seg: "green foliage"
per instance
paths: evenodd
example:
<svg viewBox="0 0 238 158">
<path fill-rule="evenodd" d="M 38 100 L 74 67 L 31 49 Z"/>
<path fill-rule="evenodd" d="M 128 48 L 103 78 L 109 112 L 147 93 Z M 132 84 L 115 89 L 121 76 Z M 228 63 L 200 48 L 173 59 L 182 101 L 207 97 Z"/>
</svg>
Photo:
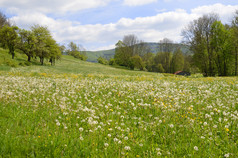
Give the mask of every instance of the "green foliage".
<svg viewBox="0 0 238 158">
<path fill-rule="evenodd" d="M 109 61 L 109 65 L 113 65 L 112 66 L 116 65 L 116 62 L 114 58 L 111 58 Z"/>
<path fill-rule="evenodd" d="M 143 70 L 145 66 L 144 62 L 143 62 L 141 57 L 138 55 L 136 55 L 130 58 L 130 62 L 129 65 L 130 69 L 134 70 L 134 68 L 136 68 L 140 70 Z"/>
<path fill-rule="evenodd" d="M 70 55 L 78 59 L 85 61 L 87 60 L 87 56 L 83 54 L 78 51 L 71 51 L 67 54 Z"/>
<path fill-rule="evenodd" d="M 108 60 L 102 57 L 100 57 L 97 59 L 98 63 L 105 65 L 108 65 L 109 64 Z"/>
<path fill-rule="evenodd" d="M 8 48 L 9 50 L 9 54 L 13 55 L 12 56 L 12 59 L 14 59 L 15 53 L 15 47 L 17 43 L 17 37 L 18 37 L 17 33 L 18 27 L 14 26 L 12 26 L 4 25 L 0 30 L 0 38 L 1 36 L 0 41 L 1 45 L 5 48 Z"/>
<path fill-rule="evenodd" d="M 170 72 L 175 73 L 177 71 L 182 71 L 184 68 L 184 56 L 181 50 L 179 49 L 177 49 L 174 53 L 172 59 L 171 67 L 172 71 Z"/>
</svg>

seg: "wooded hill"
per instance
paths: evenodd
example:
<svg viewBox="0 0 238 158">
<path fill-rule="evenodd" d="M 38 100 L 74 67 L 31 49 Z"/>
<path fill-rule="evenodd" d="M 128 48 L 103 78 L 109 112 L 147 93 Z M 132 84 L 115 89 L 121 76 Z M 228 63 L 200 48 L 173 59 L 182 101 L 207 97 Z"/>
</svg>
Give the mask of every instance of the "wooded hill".
<svg viewBox="0 0 238 158">
<path fill-rule="evenodd" d="M 96 60 L 100 57 L 102 57 L 108 60 L 112 58 L 114 58 L 115 53 L 115 49 L 108 49 L 110 50 L 93 51 L 86 51 L 86 54 L 88 58 L 87 61 L 92 62 L 99 62 Z M 150 51 L 150 52 L 155 54 L 161 51 L 162 48 L 161 47 L 162 44 L 161 43 L 151 42 L 145 42 L 146 46 Z M 176 49 L 176 48 L 180 48 L 181 50 L 184 54 L 191 53 L 188 46 L 184 44 L 173 43 L 172 42 L 171 47 L 173 53 Z"/>
</svg>

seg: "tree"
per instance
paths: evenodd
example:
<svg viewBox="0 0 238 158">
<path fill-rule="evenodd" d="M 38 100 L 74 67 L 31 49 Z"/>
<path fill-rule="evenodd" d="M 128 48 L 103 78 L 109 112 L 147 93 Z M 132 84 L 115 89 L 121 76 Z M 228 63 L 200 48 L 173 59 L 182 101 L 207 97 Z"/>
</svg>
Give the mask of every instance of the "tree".
<svg viewBox="0 0 238 158">
<path fill-rule="evenodd" d="M 109 64 L 108 60 L 102 57 L 100 57 L 97 59 L 98 63 L 105 65 L 108 65 Z"/>
<path fill-rule="evenodd" d="M 55 59 L 59 59 L 61 55 L 59 46 L 58 45 L 51 35 L 51 34 L 47 27 L 36 25 L 31 28 L 31 29 L 36 39 L 35 47 L 36 57 L 37 55 L 40 59 L 41 65 L 45 64 L 44 63 L 44 60 L 45 58 L 50 59 L 51 65 L 53 65 L 55 61 Z"/>
<path fill-rule="evenodd" d="M 236 10 L 234 18 L 232 21 L 231 29 L 231 33 L 232 43 L 234 47 L 234 51 L 233 49 L 234 55 L 234 60 L 235 58 L 234 67 L 235 67 L 234 74 L 236 77 L 238 74 L 238 10 Z"/>
<path fill-rule="evenodd" d="M 116 46 L 114 58 L 116 63 L 121 66 L 125 66 L 128 67 L 129 65 L 129 60 L 131 56 L 128 52 L 128 48 L 126 44 L 124 44 L 120 39 L 116 44 Z"/>
<path fill-rule="evenodd" d="M 138 55 L 136 55 L 130 58 L 130 64 L 129 65 L 130 69 L 134 70 L 134 68 L 136 68 L 142 70 L 143 70 L 145 66 L 144 62 L 143 62 L 141 57 Z"/>
<path fill-rule="evenodd" d="M 215 21 L 218 21 L 218 15 L 216 14 L 207 14 L 192 22 L 182 31 L 182 34 L 186 43 L 189 45 L 191 50 L 194 54 L 193 59 L 196 64 L 202 72 L 203 72 L 204 76 L 214 76 L 215 74 L 215 68 L 214 59 L 213 61 L 214 55 L 213 48 L 211 45 L 211 32 L 212 26 Z"/>
<path fill-rule="evenodd" d="M 1 28 L 0 33 L 0 38 L 1 36 L 0 43 L 4 46 L 2 47 L 7 48 L 9 49 L 9 53 L 12 55 L 12 59 L 14 59 L 15 53 L 15 48 L 17 43 L 18 35 L 17 36 L 18 27 L 16 26 L 11 26 L 5 25 Z"/>
<path fill-rule="evenodd" d="M 81 46 L 80 46 L 83 51 L 80 50 L 79 46 L 76 46 L 78 45 L 73 42 L 70 42 L 69 45 L 68 55 L 70 55 L 76 58 L 80 59 L 84 61 L 88 60 L 87 59 L 86 53 L 83 47 Z"/>
<path fill-rule="evenodd" d="M 227 76 L 229 71 L 229 65 L 231 58 L 232 57 L 230 53 L 232 48 L 231 42 L 230 37 L 231 39 L 231 35 L 230 33 L 221 22 L 222 21 L 215 21 L 212 26 L 211 33 L 211 45 L 215 53 L 214 54 L 214 60 L 217 66 L 219 76 Z"/>
<path fill-rule="evenodd" d="M 173 41 L 167 38 L 165 38 L 159 42 L 159 52 L 173 52 L 173 48 L 174 50 L 173 46 L 174 48 Z"/>
<path fill-rule="evenodd" d="M 157 53 L 154 59 L 155 66 L 159 64 L 161 64 L 163 68 L 165 73 L 171 73 L 171 67 L 172 53 L 170 52 L 161 52 Z M 156 70 L 157 72 L 157 69 Z"/>
<path fill-rule="evenodd" d="M 32 32 L 28 30 L 20 29 L 19 32 L 19 37 L 18 37 L 19 39 L 17 44 L 17 48 L 25 54 L 27 55 L 28 59 L 29 63 L 30 62 L 32 57 L 35 56 L 35 51 L 34 53 L 36 44 L 37 40 L 36 42 L 36 38 L 33 33 L 34 32 Z"/>
<path fill-rule="evenodd" d="M 1 28 L 6 25 L 10 26 L 10 24 L 6 16 L 6 15 L 1 12 L 0 13 L 0 28 Z"/>
<path fill-rule="evenodd" d="M 180 70 L 181 71 L 183 70 L 184 66 L 184 57 L 182 52 L 180 48 L 177 48 L 173 55 L 172 60 L 171 66 L 172 72 L 172 73 L 176 73 L 175 72 Z"/>
</svg>

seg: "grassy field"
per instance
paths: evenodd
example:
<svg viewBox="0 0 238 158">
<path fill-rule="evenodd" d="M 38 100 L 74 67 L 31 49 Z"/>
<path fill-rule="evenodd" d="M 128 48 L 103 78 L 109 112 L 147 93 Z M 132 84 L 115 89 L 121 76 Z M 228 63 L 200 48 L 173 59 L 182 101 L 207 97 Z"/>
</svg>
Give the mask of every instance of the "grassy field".
<svg viewBox="0 0 238 158">
<path fill-rule="evenodd" d="M 80 61 L 65 55 L 55 66 L 45 65 L 19 66 L 12 68 L 3 64 L 0 67 L 0 157 L 193 157 L 238 157 L 238 82 L 238 77 L 215 78 L 179 77 L 171 75 L 124 70 L 98 64 Z M 19 60 L 25 58 L 18 55 Z"/>
</svg>

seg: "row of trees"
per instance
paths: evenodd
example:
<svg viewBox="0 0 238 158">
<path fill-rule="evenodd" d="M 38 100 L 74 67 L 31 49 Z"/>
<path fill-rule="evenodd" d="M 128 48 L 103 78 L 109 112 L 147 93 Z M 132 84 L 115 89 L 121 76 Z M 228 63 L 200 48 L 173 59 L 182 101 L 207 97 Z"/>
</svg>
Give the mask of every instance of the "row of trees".
<svg viewBox="0 0 238 158">
<path fill-rule="evenodd" d="M 117 42 L 116 47 L 114 59 L 109 60 L 111 61 L 115 60 L 115 63 L 119 65 L 127 67 L 131 69 L 138 68 L 136 69 L 144 70 L 152 72 L 158 72 L 173 73 L 179 70 L 183 70 L 190 71 L 191 55 L 185 55 L 181 50 L 179 46 L 175 44 L 170 40 L 166 38 L 160 41 L 158 45 L 159 49 L 159 51 L 157 54 L 151 53 L 151 51 L 146 43 L 140 40 L 134 35 L 127 35 L 122 39 L 124 40 Z"/>
<path fill-rule="evenodd" d="M 200 70 L 205 76 L 224 76 L 237 75 L 238 63 L 238 10 L 237 10 L 231 24 L 229 25 L 224 25 L 219 19 L 218 15 L 212 14 L 205 15 L 196 20 L 192 21 L 182 32 L 184 38 L 184 42 L 189 45 L 191 50 L 194 54 L 193 55 L 193 62 Z"/>
<path fill-rule="evenodd" d="M 48 59 L 50 60 L 52 66 L 55 62 L 55 60 L 60 59 L 61 55 L 60 47 L 53 38 L 50 32 L 47 27 L 36 25 L 31 27 L 31 30 L 29 30 L 21 29 L 16 26 L 11 26 L 10 22 L 9 22 L 4 14 L 0 13 L 0 46 L 4 48 L 9 49 L 9 53 L 12 55 L 12 59 L 14 59 L 15 55 L 15 50 L 17 50 L 22 53 L 26 55 L 28 58 L 29 63 L 33 57 L 34 58 L 39 57 L 40 61 L 40 62 L 43 66 L 44 63 L 44 59 Z"/>
</svg>

